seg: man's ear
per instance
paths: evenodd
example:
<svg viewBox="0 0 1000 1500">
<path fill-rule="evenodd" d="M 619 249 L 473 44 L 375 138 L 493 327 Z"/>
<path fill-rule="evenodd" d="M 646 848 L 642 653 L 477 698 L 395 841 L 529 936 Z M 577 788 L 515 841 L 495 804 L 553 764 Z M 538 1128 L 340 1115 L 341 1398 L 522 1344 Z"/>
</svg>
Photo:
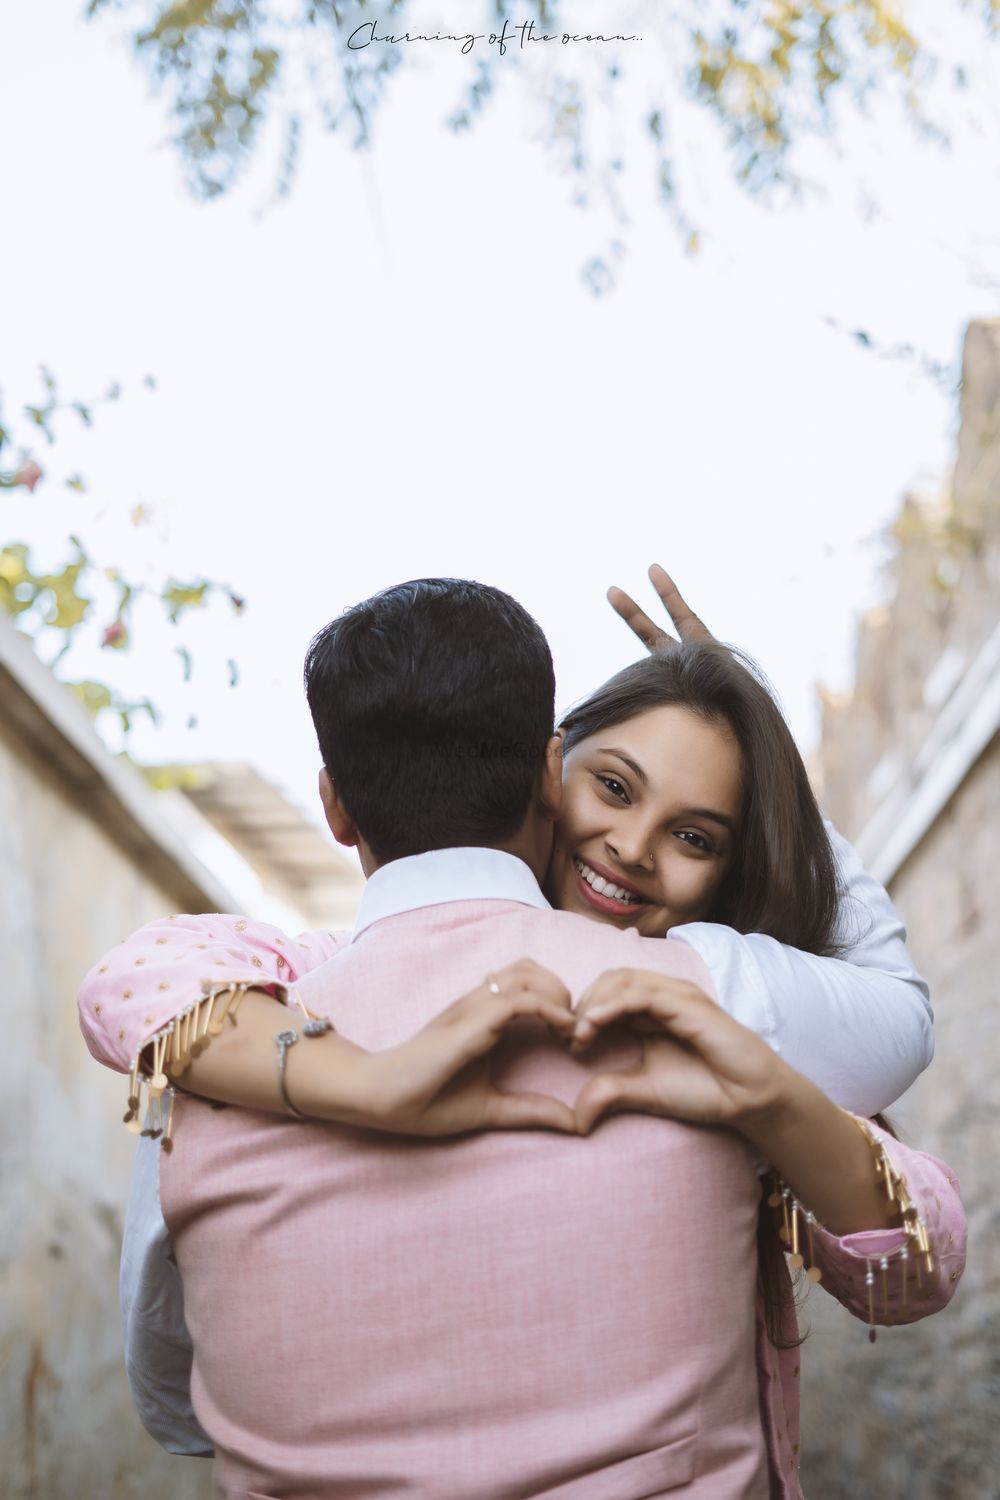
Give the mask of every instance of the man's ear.
<svg viewBox="0 0 1000 1500">
<path fill-rule="evenodd" d="M 359 844 L 360 838 L 357 828 L 340 799 L 334 782 L 324 767 L 319 771 L 318 786 L 326 821 L 336 841 L 347 847 L 355 847 Z"/>
<path fill-rule="evenodd" d="M 559 821 L 562 805 L 563 758 L 563 731 L 557 729 L 547 743 L 545 753 L 545 760 L 539 781 L 539 801 L 546 815 L 554 822 Z"/>
</svg>

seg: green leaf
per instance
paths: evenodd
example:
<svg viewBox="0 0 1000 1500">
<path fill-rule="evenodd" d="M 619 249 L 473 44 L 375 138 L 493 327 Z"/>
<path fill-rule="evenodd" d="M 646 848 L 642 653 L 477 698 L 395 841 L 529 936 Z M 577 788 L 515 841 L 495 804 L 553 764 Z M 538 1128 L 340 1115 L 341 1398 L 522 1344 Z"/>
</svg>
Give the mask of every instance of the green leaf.
<svg viewBox="0 0 1000 1500">
<path fill-rule="evenodd" d="M 211 586 L 206 580 L 194 585 L 182 585 L 175 582 L 167 583 L 160 596 L 167 609 L 167 616 L 171 623 L 177 624 L 182 613 L 191 608 L 200 608 L 205 606 L 207 594 Z"/>
<path fill-rule="evenodd" d="M 5 547 L 0 553 L 0 610 L 11 616 L 17 617 L 31 608 L 38 596 L 39 587 L 29 565 L 29 549 L 23 544 L 17 543 Z"/>
<path fill-rule="evenodd" d="M 25 414 L 29 420 L 42 431 L 49 443 L 55 441 L 48 421 L 50 410 L 30 405 L 24 407 Z"/>
<path fill-rule="evenodd" d="M 76 593 L 76 578 L 72 569 L 68 568 L 60 575 L 47 579 L 46 583 L 52 596 L 52 603 L 45 622 L 54 628 L 69 631 L 77 627 L 86 617 L 94 600 Z"/>
<path fill-rule="evenodd" d="M 111 690 L 105 684 L 89 680 L 67 684 L 92 717 L 96 718 L 101 711 L 111 706 L 112 698 Z"/>
</svg>

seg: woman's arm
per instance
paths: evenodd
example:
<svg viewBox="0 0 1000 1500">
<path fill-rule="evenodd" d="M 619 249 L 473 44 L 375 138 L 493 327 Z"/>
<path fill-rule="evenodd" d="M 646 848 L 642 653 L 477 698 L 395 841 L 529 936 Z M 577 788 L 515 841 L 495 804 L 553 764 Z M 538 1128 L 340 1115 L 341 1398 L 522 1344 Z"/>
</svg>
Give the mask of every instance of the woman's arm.
<svg viewBox="0 0 1000 1500">
<path fill-rule="evenodd" d="M 907 954 L 903 930 L 886 894 L 865 873 L 856 855 L 841 841 L 835 848 L 847 878 L 848 908 L 859 930 L 847 960 L 823 959 L 791 949 L 765 936 L 740 934 L 713 924 L 696 924 L 671 932 L 697 950 L 712 974 L 720 1005 L 756 1033 L 841 1105 L 863 1116 L 875 1114 L 899 1095 L 929 1062 L 932 1050 L 930 1012 L 924 987 Z M 139 1057 L 149 1061 L 151 1041 L 182 1013 L 237 984 L 265 987 L 277 1002 L 286 1003 L 297 979 L 333 955 L 350 934 L 314 932 L 293 939 L 271 925 L 228 914 L 173 917 L 147 925 L 103 957 L 88 973 L 77 996 L 81 1026 L 93 1056 L 119 1071 L 129 1072 Z M 871 917 L 859 915 L 859 902 Z"/>
<path fill-rule="evenodd" d="M 767 1156 L 781 1176 L 770 1198 L 782 1237 L 795 1266 L 807 1265 L 811 1277 L 853 1315 L 873 1326 L 917 1321 L 941 1309 L 950 1301 L 965 1265 L 967 1226 L 956 1177 L 945 1164 L 929 1154 L 909 1149 L 873 1121 L 862 1121 L 836 1108 L 799 1074 L 789 1081 L 778 1110 L 740 1127 L 755 1146 Z"/>
<path fill-rule="evenodd" d="M 312 1033 L 306 1016 L 280 1010 L 270 995 L 251 989 L 242 996 L 234 1026 L 226 1025 L 233 1008 L 205 1046 L 181 1067 L 172 1066 L 167 1043 L 151 1091 L 181 1077 L 185 1091 L 247 1108 L 409 1135 L 445 1136 L 498 1128 L 549 1128 L 575 1134 L 575 1117 L 567 1105 L 545 1094 L 500 1091 L 491 1080 L 491 1053 L 511 1021 L 534 1020 L 568 1042 L 576 1025 L 569 992 L 556 975 L 527 957 L 496 971 L 470 992 L 445 1008 L 409 1039 L 384 1051 L 368 1052 L 328 1027 Z M 278 1034 L 286 1042 L 284 1076 L 279 1075 L 277 1047 Z"/>
<path fill-rule="evenodd" d="M 155 1136 L 171 1149 L 171 1085 L 219 1102 L 288 1114 L 278 1080 L 277 1033 L 295 1034 L 285 1062 L 287 1087 L 297 1109 L 309 1117 L 408 1134 L 451 1134 L 486 1128 L 575 1128 L 571 1111 L 544 1096 L 504 1095 L 489 1083 L 488 1055 L 508 1019 L 534 1015 L 568 1037 L 573 1027 L 569 993 L 556 976 L 525 959 L 494 975 L 497 991 L 485 985 L 450 1005 L 405 1044 L 371 1055 L 332 1031 L 297 1046 L 309 1014 L 294 1007 L 296 979 L 332 956 L 348 935 L 311 933 L 292 940 L 270 926 L 229 914 L 173 917 L 147 925 L 92 968 L 78 995 L 81 1024 L 93 1055 L 129 1075 L 127 1122 L 132 1131 Z"/>
<path fill-rule="evenodd" d="M 576 1106 L 578 1128 L 587 1133 L 605 1113 L 633 1109 L 693 1123 L 737 1128 L 768 1160 L 783 1184 L 774 1197 L 788 1230 L 789 1250 L 811 1261 L 830 1282 L 829 1290 L 859 1315 L 869 1317 L 869 1289 L 887 1297 L 886 1316 L 899 1316 L 903 1277 L 889 1287 L 889 1260 L 920 1272 L 922 1285 L 910 1316 L 921 1317 L 947 1302 L 964 1261 L 965 1224 L 954 1175 L 932 1157 L 908 1151 L 874 1126 L 858 1123 L 693 985 L 646 971 L 621 970 L 602 975 L 582 998 L 577 1009 L 576 1049 L 588 1047 L 601 1029 L 624 1022 L 642 1032 L 643 1060 L 628 1073 L 597 1076 L 584 1087 Z"/>
<path fill-rule="evenodd" d="M 865 1126 L 885 1154 L 888 1171 L 896 1183 L 895 1193 L 913 1205 L 927 1250 L 923 1252 L 913 1236 L 900 1229 L 883 1232 L 864 1230 L 838 1235 L 818 1222 L 813 1231 L 813 1262 L 821 1274 L 821 1286 L 854 1316 L 868 1323 L 886 1325 L 915 1322 L 943 1308 L 951 1300 L 966 1265 L 967 1225 L 956 1174 L 937 1157 L 904 1145 L 871 1120 Z"/>
<path fill-rule="evenodd" d="M 320 965 L 350 939 L 350 933 L 307 932 L 293 938 L 272 925 L 231 914 L 176 915 L 147 924 L 102 957 L 85 976 L 77 996 L 80 1024 L 89 1049 L 97 1060 L 120 1072 L 129 1072 L 165 1027 L 213 992 L 220 994 L 236 984 L 264 988 L 284 1005 L 296 980 Z"/>
<path fill-rule="evenodd" d="M 843 1107 L 868 1118 L 886 1108 L 914 1082 L 933 1057 L 933 1020 L 927 989 L 906 948 L 906 931 L 886 891 L 868 874 L 855 850 L 827 824 L 841 885 L 840 915 L 836 936 L 842 947 L 842 957 L 830 959 L 799 951 L 762 934 L 741 934 L 715 924 L 698 923 L 672 929 L 670 936 L 693 945 L 711 972 L 719 1001 L 735 1018 L 760 1034 L 788 1061 Z"/>
</svg>

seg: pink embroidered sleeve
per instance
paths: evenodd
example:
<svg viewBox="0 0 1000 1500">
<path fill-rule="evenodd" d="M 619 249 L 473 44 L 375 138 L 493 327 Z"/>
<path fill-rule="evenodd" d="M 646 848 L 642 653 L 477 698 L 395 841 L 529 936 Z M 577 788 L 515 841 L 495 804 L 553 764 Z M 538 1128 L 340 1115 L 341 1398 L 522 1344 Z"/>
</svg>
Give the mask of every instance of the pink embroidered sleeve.
<svg viewBox="0 0 1000 1500">
<path fill-rule="evenodd" d="M 81 1028 L 90 1051 L 97 1060 L 118 1071 L 129 1072 L 150 1040 L 173 1020 L 208 995 L 236 985 L 264 988 L 284 1002 L 294 981 L 329 958 L 351 935 L 346 933 L 307 932 L 294 939 L 272 925 L 231 914 L 176 915 L 146 925 L 98 961 L 84 979 L 77 996 Z"/>
<path fill-rule="evenodd" d="M 854 1316 L 869 1323 L 885 1325 L 914 1322 L 947 1306 L 965 1267 L 967 1224 L 955 1173 L 935 1156 L 907 1147 L 872 1122 L 865 1122 L 891 1167 L 885 1176 L 901 1204 L 913 1207 L 904 1217 L 909 1228 L 862 1232 L 836 1237 L 817 1225 L 813 1225 L 814 1263 L 822 1272 L 822 1286 Z"/>
</svg>

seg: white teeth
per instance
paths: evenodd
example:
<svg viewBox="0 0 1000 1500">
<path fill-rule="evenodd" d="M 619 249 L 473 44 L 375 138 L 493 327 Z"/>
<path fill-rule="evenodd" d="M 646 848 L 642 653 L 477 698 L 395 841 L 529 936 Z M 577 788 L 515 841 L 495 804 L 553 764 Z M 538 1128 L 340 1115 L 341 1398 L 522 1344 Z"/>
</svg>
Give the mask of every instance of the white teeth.
<svg viewBox="0 0 1000 1500">
<path fill-rule="evenodd" d="M 577 869 L 590 886 L 597 892 L 620 902 L 624 905 L 640 904 L 640 898 L 623 888 L 605 880 L 595 872 L 581 860 L 574 858 L 574 862 Z"/>
</svg>

